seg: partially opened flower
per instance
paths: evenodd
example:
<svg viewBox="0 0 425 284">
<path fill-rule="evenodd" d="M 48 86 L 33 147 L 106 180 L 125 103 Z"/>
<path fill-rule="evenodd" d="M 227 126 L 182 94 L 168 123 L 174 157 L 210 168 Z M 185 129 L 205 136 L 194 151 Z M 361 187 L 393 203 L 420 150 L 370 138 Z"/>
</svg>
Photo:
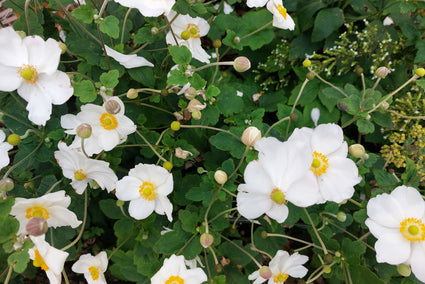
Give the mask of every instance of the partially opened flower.
<svg viewBox="0 0 425 284">
<path fill-rule="evenodd" d="M 205 19 L 199 17 L 193 18 L 188 15 L 178 15 L 171 24 L 171 27 L 174 33 L 174 37 L 171 31 L 167 32 L 166 39 L 167 44 L 176 45 L 183 45 L 187 47 L 192 53 L 192 57 L 200 61 L 205 63 L 209 63 L 209 59 L 211 56 L 202 48 L 201 43 L 201 37 L 205 36 L 208 32 L 210 27 L 208 23 Z M 167 17 L 171 21 L 175 17 L 177 13 L 172 10 Z"/>
<path fill-rule="evenodd" d="M 425 271 L 423 266 L 425 259 L 425 202 L 420 194 L 415 188 L 403 186 L 399 186 L 392 191 L 391 194 L 381 194 L 369 200 L 367 207 L 367 212 L 368 218 L 365 222 L 371 232 L 377 239 L 375 246 L 377 262 L 385 262 L 393 265 L 397 265 L 402 263 L 411 265 L 412 271 L 419 280 L 425 283 Z"/>
<path fill-rule="evenodd" d="M 288 208 L 285 204 L 289 201 L 297 206 L 306 207 L 315 204 L 320 197 L 314 177 L 308 174 L 312 161 L 311 155 L 305 151 L 306 144 L 302 143 L 285 142 L 281 142 L 274 138 L 262 138 L 256 142 L 255 147 L 259 152 L 259 159 L 248 164 L 244 173 L 245 184 L 238 185 L 237 204 L 237 208 L 240 214 L 249 219 L 254 219 L 261 216 L 264 213 L 278 222 L 281 223 L 286 220 L 288 213 Z"/>
<path fill-rule="evenodd" d="M 170 258 L 165 258 L 163 265 L 159 271 L 151 278 L 151 284 L 176 283 L 200 284 L 207 281 L 207 276 L 204 271 L 200 268 L 195 268 L 187 269 L 185 263 L 185 258 L 182 256 L 177 256 L 173 254 Z"/>
<path fill-rule="evenodd" d="M 285 29 L 294 30 L 295 26 L 295 24 L 293 20 L 289 14 L 287 12 L 282 3 L 282 0 L 248 0 L 247 2 L 247 6 L 251 8 L 254 7 L 262 7 L 267 4 L 267 8 L 273 15 L 273 26 L 277 27 L 278 28 Z"/>
<path fill-rule="evenodd" d="M 81 111 L 76 115 L 69 114 L 61 116 L 61 126 L 66 129 L 67 134 L 75 135 L 77 127 L 84 122 L 92 126 L 92 133 L 90 137 L 84 140 L 84 147 L 86 152 L 89 156 L 100 153 L 102 151 L 110 151 L 116 146 L 126 141 L 128 135 L 136 131 L 136 126 L 133 121 L 124 115 L 124 105 L 118 97 L 111 97 L 101 106 L 92 104 L 88 104 L 81 106 Z M 117 106 L 117 111 L 113 113 L 108 112 L 106 108 L 107 103 L 111 101 Z M 81 148 L 81 138 L 76 136 L 73 142 L 70 146 L 72 148 Z"/>
<path fill-rule="evenodd" d="M 40 268 L 45 271 L 50 283 L 51 284 L 61 284 L 61 277 L 64 265 L 65 262 L 69 254 L 68 253 L 55 248 L 49 245 L 45 240 L 45 236 L 43 235 L 38 237 L 30 236 L 30 237 L 35 246 L 28 251 L 31 260 L 33 260 L 33 265 Z"/>
<path fill-rule="evenodd" d="M 50 38 L 45 42 L 40 36 L 28 36 L 23 39 L 10 27 L 0 29 L 0 91 L 10 92 L 16 90 L 23 99 L 28 102 L 26 108 L 29 112 L 28 119 L 38 125 L 45 125 L 52 112 L 52 104 L 57 105 L 65 103 L 73 94 L 73 89 L 71 85 L 70 80 L 66 73 L 57 70 L 60 58 L 61 50 L 57 42 Z"/>
<path fill-rule="evenodd" d="M 143 16 L 150 17 L 155 17 L 159 16 L 163 14 L 168 15 L 172 8 L 175 3 L 175 0 L 120 0 L 116 0 L 114 1 L 122 5 L 130 8 L 134 8 L 138 9 Z"/>
<path fill-rule="evenodd" d="M 58 163 L 62 168 L 64 176 L 72 180 L 71 185 L 78 194 L 82 194 L 86 188 L 88 184 L 92 185 L 94 181 L 103 189 L 107 188 L 108 193 L 113 190 L 118 179 L 113 170 L 109 168 L 109 163 L 104 161 L 87 158 L 85 155 L 76 149 L 71 149 L 63 142 L 59 142 L 58 146 L 59 150 L 54 152 L 55 157 Z"/>
<path fill-rule="evenodd" d="M 154 210 L 158 214 L 163 215 L 165 214 L 170 222 L 172 221 L 172 205 L 167 196 L 173 189 L 173 176 L 166 169 L 160 166 L 140 163 L 130 170 L 128 176 L 126 176 L 117 182 L 116 187 L 116 195 L 119 200 L 130 201 L 129 208 L 129 215 L 138 220 L 147 218 Z"/>
<path fill-rule="evenodd" d="M 295 129 L 293 133 L 287 140 L 303 144 L 306 140 L 308 144 L 304 151 L 309 152 L 313 159 L 310 169 L 309 175 L 314 176 L 317 182 L 317 186 L 322 197 L 320 203 L 327 201 L 340 202 L 352 197 L 354 190 L 354 186 L 362 180 L 358 175 L 358 170 L 356 165 L 351 159 L 347 158 L 348 150 L 347 143 L 344 141 L 342 128 L 335 124 L 322 124 L 313 129 L 304 127 L 300 129 Z"/>
<path fill-rule="evenodd" d="M 132 54 L 126 55 L 119 52 L 105 45 L 106 52 L 108 56 L 112 57 L 114 59 L 123 66 L 128 69 L 144 66 L 154 67 L 154 65 L 143 57 Z"/>
<path fill-rule="evenodd" d="M 275 256 L 269 263 L 269 267 L 273 275 L 268 279 L 268 282 L 268 284 L 281 284 L 285 282 L 290 276 L 296 278 L 302 278 L 307 274 L 308 270 L 303 265 L 308 261 L 308 257 L 297 253 L 290 255 L 287 251 L 278 250 Z M 267 281 L 267 280 L 260 276 L 259 270 L 258 270 L 248 276 L 248 280 L 255 280 L 252 284 L 259 284 Z"/>
<path fill-rule="evenodd" d="M 25 229 L 27 224 L 32 217 L 42 217 L 46 220 L 49 227 L 71 226 L 73 228 L 78 227 L 81 223 L 73 212 L 67 209 L 71 202 L 71 198 L 69 196 L 65 196 L 65 191 L 63 190 L 57 192 L 46 194 L 42 197 L 29 199 L 21 198 L 16 198 L 15 203 L 12 207 L 10 214 L 19 220 L 20 226 L 18 234 L 25 233 Z"/>
<path fill-rule="evenodd" d="M 7 142 L 5 142 L 5 140 L 6 136 L 2 129 L 1 131 L 0 129 L 0 169 L 8 165 L 10 161 L 8 153 L 9 150 L 13 148 L 14 147 Z"/>
<path fill-rule="evenodd" d="M 72 271 L 76 273 L 82 273 L 89 284 L 107 284 L 106 280 L 104 276 L 104 272 L 106 271 L 108 264 L 107 253 L 103 251 L 96 255 L 95 257 L 90 254 L 85 254 L 80 256 L 79 260 L 72 265 Z"/>
</svg>

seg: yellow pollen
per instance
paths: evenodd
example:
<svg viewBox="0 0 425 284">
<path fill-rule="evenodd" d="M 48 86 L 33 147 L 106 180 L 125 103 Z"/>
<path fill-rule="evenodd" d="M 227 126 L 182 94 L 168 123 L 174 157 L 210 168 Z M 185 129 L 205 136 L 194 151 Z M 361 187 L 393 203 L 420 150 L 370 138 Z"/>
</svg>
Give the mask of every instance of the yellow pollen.
<svg viewBox="0 0 425 284">
<path fill-rule="evenodd" d="M 35 259 L 33 260 L 33 264 L 35 267 L 39 267 L 43 270 L 45 271 L 49 270 L 49 268 L 44 261 L 44 260 L 41 256 L 38 250 L 37 249 L 33 252 L 35 252 Z"/>
<path fill-rule="evenodd" d="M 314 150 L 313 156 L 313 160 L 310 169 L 314 174 L 316 176 L 320 176 L 326 172 L 329 166 L 328 162 L 328 158 L 324 155 L 315 151 Z"/>
<path fill-rule="evenodd" d="M 285 195 L 280 189 L 276 188 L 271 192 L 270 197 L 274 202 L 280 205 L 286 203 L 285 196 Z"/>
<path fill-rule="evenodd" d="M 400 232 L 403 236 L 404 237 L 410 241 L 421 241 L 425 240 L 425 226 L 422 222 L 421 220 L 414 218 L 408 218 L 403 220 L 400 224 Z"/>
<path fill-rule="evenodd" d="M 274 275 L 273 282 L 276 283 L 282 283 L 287 280 L 288 276 L 289 278 L 288 274 L 284 273 L 281 273 L 279 274 L 275 276 Z"/>
<path fill-rule="evenodd" d="M 149 201 L 155 200 L 154 199 L 155 197 L 154 186 L 152 183 L 148 182 L 143 182 L 143 183 L 139 188 L 139 194 L 144 198 Z"/>
<path fill-rule="evenodd" d="M 19 68 L 18 71 L 19 75 L 28 83 L 34 84 L 37 80 L 38 76 L 38 73 L 35 67 L 31 65 L 25 65 L 25 64 Z"/>
<path fill-rule="evenodd" d="M 44 208 L 39 206 L 35 206 L 26 209 L 26 218 L 29 219 L 33 217 L 43 217 L 46 221 L 49 217 L 49 212 Z"/>
<path fill-rule="evenodd" d="M 190 34 L 190 37 L 195 38 L 200 38 L 200 31 L 197 25 L 193 24 L 188 24 L 187 29 L 186 27 L 186 32 L 187 30 Z"/>
<path fill-rule="evenodd" d="M 99 272 L 98 268 L 92 266 L 88 268 L 88 269 L 93 280 L 97 280 L 99 277 Z"/>
<path fill-rule="evenodd" d="M 184 284 L 184 280 L 181 277 L 177 276 L 170 276 L 168 280 L 166 280 L 165 284 Z"/>
<path fill-rule="evenodd" d="M 84 174 L 82 169 L 78 169 L 80 170 L 76 170 L 74 173 L 74 177 L 77 181 L 81 181 L 85 179 L 86 179 L 87 175 L 86 177 L 86 174 Z"/>
<path fill-rule="evenodd" d="M 283 5 L 278 4 L 277 7 L 278 12 L 283 16 L 286 21 L 287 18 L 287 9 L 282 6 Z"/>
<path fill-rule="evenodd" d="M 100 121 L 101 125 L 104 129 L 109 130 L 115 129 L 118 125 L 117 119 L 116 118 L 113 114 L 107 113 L 105 111 L 100 118 Z"/>
</svg>

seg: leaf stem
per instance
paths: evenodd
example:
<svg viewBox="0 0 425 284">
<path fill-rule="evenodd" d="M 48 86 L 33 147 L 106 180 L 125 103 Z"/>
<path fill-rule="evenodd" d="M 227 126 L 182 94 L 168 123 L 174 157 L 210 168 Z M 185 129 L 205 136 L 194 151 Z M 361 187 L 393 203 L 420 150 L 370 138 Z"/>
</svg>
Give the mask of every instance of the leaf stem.
<svg viewBox="0 0 425 284">
<path fill-rule="evenodd" d="M 323 251 L 325 255 L 328 254 L 327 248 L 326 247 L 317 230 L 308 212 L 306 208 L 303 208 L 304 211 L 307 217 L 308 218 L 313 230 L 321 245 Z"/>
<path fill-rule="evenodd" d="M 80 239 L 83 233 L 87 218 L 87 209 L 88 197 L 87 190 L 88 192 L 87 188 L 84 192 L 85 196 L 84 205 L 84 213 L 83 222 L 79 233 L 75 240 L 60 250 L 64 251 L 68 249 L 77 243 Z"/>
<path fill-rule="evenodd" d="M 165 162 L 168 161 L 160 155 L 155 149 L 152 145 L 140 132 L 136 130 L 136 132 L 144 141 L 151 149 L 157 156 L 160 159 Z"/>
</svg>

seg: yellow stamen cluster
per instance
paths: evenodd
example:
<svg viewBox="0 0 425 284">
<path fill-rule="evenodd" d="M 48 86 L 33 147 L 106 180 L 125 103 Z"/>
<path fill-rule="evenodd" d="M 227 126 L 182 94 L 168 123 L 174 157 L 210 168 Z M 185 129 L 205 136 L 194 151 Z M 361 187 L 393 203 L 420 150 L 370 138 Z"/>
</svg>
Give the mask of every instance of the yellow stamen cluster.
<svg viewBox="0 0 425 284">
<path fill-rule="evenodd" d="M 270 197 L 274 202 L 280 205 L 284 204 L 285 203 L 286 205 L 287 201 L 285 199 L 285 195 L 280 189 L 276 188 L 271 192 Z"/>
<path fill-rule="evenodd" d="M 27 65 L 25 64 L 18 69 L 18 74 L 24 79 L 26 83 L 30 83 L 33 84 L 37 81 L 38 75 L 38 73 L 35 67 L 31 65 Z"/>
<path fill-rule="evenodd" d="M 154 200 L 155 196 L 155 192 L 154 190 L 155 188 L 153 184 L 149 182 L 143 182 L 143 183 L 139 188 L 139 194 L 145 199 L 149 201 L 150 201 Z"/>
<path fill-rule="evenodd" d="M 187 28 L 186 29 L 187 33 L 188 31 L 190 35 L 190 37 L 195 38 L 200 38 L 200 30 L 197 25 L 193 24 L 188 24 Z"/>
<path fill-rule="evenodd" d="M 49 268 L 42 257 L 37 249 L 33 252 L 35 252 L 35 259 L 33 261 L 33 265 L 36 267 L 40 267 L 41 269 L 45 271 L 49 270 Z"/>
<path fill-rule="evenodd" d="M 26 211 L 26 218 L 29 219 L 33 217 L 43 217 L 46 221 L 49 217 L 49 213 L 44 207 L 38 206 L 32 206 L 34 207 L 27 208 Z"/>
<path fill-rule="evenodd" d="M 101 126 L 106 130 L 112 130 L 118 127 L 118 123 L 116 117 L 112 114 L 106 112 L 101 115 L 100 120 Z"/>
<path fill-rule="evenodd" d="M 93 266 L 92 266 L 88 268 L 90 274 L 93 280 L 97 280 L 99 277 L 99 272 L 98 268 L 97 268 Z"/>
<path fill-rule="evenodd" d="M 76 170 L 74 173 L 74 177 L 77 181 L 81 181 L 85 179 L 86 179 L 87 175 L 85 174 L 84 173 L 82 169 L 78 169 L 80 170 Z"/>
<path fill-rule="evenodd" d="M 288 274 L 284 273 L 279 273 L 278 275 L 274 276 L 273 281 L 275 283 L 281 283 L 285 282 L 288 278 L 289 277 Z"/>
<path fill-rule="evenodd" d="M 170 276 L 168 280 L 166 280 L 165 284 L 184 284 L 184 279 L 180 278 L 182 277 L 176 276 Z"/>
<path fill-rule="evenodd" d="M 313 155 L 313 160 L 310 169 L 314 174 L 316 176 L 320 176 L 326 172 L 329 166 L 327 157 L 321 153 L 314 151 L 312 155 Z"/>
<path fill-rule="evenodd" d="M 287 9 L 282 6 L 283 5 L 278 4 L 277 7 L 277 11 L 278 9 L 279 14 L 281 14 L 286 21 L 287 17 Z"/>
<path fill-rule="evenodd" d="M 403 220 L 400 224 L 400 232 L 403 236 L 404 237 L 410 241 L 421 241 L 425 240 L 425 226 L 422 222 L 421 220 L 414 218 L 408 218 Z"/>
</svg>

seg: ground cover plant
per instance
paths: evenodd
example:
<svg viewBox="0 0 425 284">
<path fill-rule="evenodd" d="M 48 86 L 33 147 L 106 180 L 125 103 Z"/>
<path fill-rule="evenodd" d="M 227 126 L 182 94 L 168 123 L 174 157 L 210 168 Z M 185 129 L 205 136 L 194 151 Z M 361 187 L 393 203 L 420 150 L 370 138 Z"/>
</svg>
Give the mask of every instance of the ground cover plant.
<svg viewBox="0 0 425 284">
<path fill-rule="evenodd" d="M 424 156 L 425 135 L 424 118 L 425 3 L 421 1 L 387 0 L 316 1 L 312 0 L 230 0 L 226 1 L 152 0 L 58 0 L 42 1 L 8 0 L 1 3 L 2 10 L 14 14 L 2 20 L 0 34 L 0 281 L 7 283 L 229 283 L 425 283 L 425 245 Z"/>
</svg>

